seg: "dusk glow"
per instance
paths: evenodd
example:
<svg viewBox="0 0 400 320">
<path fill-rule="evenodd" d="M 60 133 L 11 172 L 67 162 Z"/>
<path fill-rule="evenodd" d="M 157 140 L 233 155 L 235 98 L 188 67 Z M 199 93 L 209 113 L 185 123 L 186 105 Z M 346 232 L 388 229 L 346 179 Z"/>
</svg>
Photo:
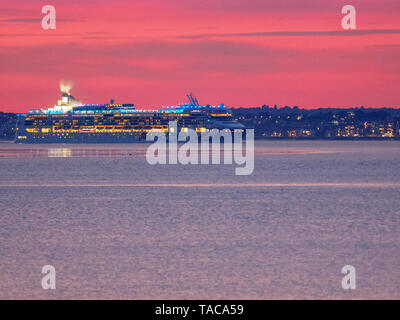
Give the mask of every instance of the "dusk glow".
<svg viewBox="0 0 400 320">
<path fill-rule="evenodd" d="M 107 1 L 103 0 L 77 1 L 49 1 L 57 10 L 57 30 L 43 30 L 41 26 L 43 1 L 20 0 L 1 4 L 0 13 L 0 94 L 1 98 L 0 111 L 23 112 L 42 106 L 50 107 L 58 100 L 60 79 L 74 82 L 72 94 L 85 103 L 106 103 L 112 98 L 121 103 L 135 103 L 138 108 L 156 108 L 165 105 L 175 105 L 184 101 L 186 93 L 193 92 L 198 96 L 200 103 L 217 105 L 223 103 L 232 107 L 245 107 L 277 104 L 304 107 L 348 107 L 367 106 L 397 107 L 399 102 L 400 66 L 400 2 L 396 0 L 355 0 L 350 2 L 357 10 L 357 30 L 347 32 L 341 28 L 341 9 L 347 2 L 335 0 L 314 1 L 310 0 L 286 1 L 254 0 L 250 1 L 230 0 Z"/>
<path fill-rule="evenodd" d="M 102 300 L 93 310 L 114 315 L 125 310 L 120 302 L 116 309 L 106 301 L 129 300 L 127 312 L 135 318 L 159 320 L 257 319 L 273 313 L 274 302 L 280 315 L 293 308 L 278 300 L 399 300 L 400 289 L 400 0 L 0 0 L 0 300 Z M 336 307 L 332 316 L 340 319 L 347 310 Z M 35 303 L 43 316 L 45 305 Z M 308 306 L 307 317 L 314 311 Z"/>
</svg>

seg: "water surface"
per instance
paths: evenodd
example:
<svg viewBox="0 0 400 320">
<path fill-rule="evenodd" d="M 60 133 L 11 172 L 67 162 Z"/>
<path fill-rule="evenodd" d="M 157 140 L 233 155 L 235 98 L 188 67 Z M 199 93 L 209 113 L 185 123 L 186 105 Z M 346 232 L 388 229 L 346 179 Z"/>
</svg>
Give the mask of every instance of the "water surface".
<svg viewBox="0 0 400 320">
<path fill-rule="evenodd" d="M 255 170 L 251 176 L 235 176 L 234 165 L 149 165 L 145 160 L 146 145 L 19 145 L 0 142 L 0 299 L 102 298 L 113 299 L 275 299 L 400 298 L 400 143 L 389 141 L 268 141 L 255 143 Z M 347 264 L 355 265 L 357 272 L 357 290 L 349 292 L 342 289 L 340 269 Z M 57 289 L 45 291 L 41 287 L 41 267 L 47 264 L 55 265 L 57 273 Z"/>
</svg>

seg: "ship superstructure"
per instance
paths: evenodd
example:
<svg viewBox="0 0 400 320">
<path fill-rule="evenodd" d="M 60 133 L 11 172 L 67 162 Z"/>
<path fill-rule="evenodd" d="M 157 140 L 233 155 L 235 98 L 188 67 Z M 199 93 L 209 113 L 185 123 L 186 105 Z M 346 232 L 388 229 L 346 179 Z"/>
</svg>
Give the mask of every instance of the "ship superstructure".
<svg viewBox="0 0 400 320">
<path fill-rule="evenodd" d="M 157 110 L 137 110 L 134 104 L 117 104 L 112 100 L 107 104 L 82 104 L 67 91 L 62 91 L 62 97 L 53 108 L 31 110 L 30 113 L 18 115 L 16 138 L 15 143 L 121 143 L 145 141 L 147 132 L 154 129 L 168 132 L 169 121 L 176 121 L 179 129 L 190 128 L 200 132 L 213 129 L 243 130 L 245 126 L 233 119 L 231 111 L 223 105 L 217 107 L 199 105 L 198 100 L 192 94 L 188 94 L 189 103 L 173 107 L 168 107 Z"/>
</svg>

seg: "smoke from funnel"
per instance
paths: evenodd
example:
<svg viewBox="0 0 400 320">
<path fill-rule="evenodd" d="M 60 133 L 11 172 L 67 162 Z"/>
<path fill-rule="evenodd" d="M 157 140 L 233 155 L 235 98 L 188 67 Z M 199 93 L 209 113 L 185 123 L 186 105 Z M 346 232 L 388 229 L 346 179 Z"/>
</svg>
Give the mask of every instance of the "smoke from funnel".
<svg viewBox="0 0 400 320">
<path fill-rule="evenodd" d="M 72 89 L 73 85 L 74 84 L 70 81 L 66 81 L 62 80 L 61 82 L 60 80 L 60 89 L 62 92 L 63 93 L 70 94 L 70 90 Z"/>
</svg>

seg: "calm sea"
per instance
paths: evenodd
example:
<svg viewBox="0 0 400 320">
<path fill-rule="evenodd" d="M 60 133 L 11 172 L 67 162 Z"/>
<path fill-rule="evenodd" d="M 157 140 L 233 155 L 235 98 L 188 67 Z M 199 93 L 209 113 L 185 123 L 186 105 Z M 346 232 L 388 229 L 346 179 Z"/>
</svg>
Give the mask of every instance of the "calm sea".
<svg viewBox="0 0 400 320">
<path fill-rule="evenodd" d="M 16 145 L 4 142 L 0 143 L 0 299 L 86 299 L 91 298 L 120 299 L 273 299 L 400 298 L 400 142 L 348 141 L 269 141 L 256 143 L 254 173 L 249 176 L 235 176 L 234 165 L 148 165 L 145 157 L 146 145 Z M 56 290 L 43 290 L 41 286 L 41 268 L 48 263 L 56 268 Z M 342 277 L 341 270 L 344 265 L 353 265 L 356 269 L 356 290 L 344 290 L 341 285 Z"/>
</svg>

